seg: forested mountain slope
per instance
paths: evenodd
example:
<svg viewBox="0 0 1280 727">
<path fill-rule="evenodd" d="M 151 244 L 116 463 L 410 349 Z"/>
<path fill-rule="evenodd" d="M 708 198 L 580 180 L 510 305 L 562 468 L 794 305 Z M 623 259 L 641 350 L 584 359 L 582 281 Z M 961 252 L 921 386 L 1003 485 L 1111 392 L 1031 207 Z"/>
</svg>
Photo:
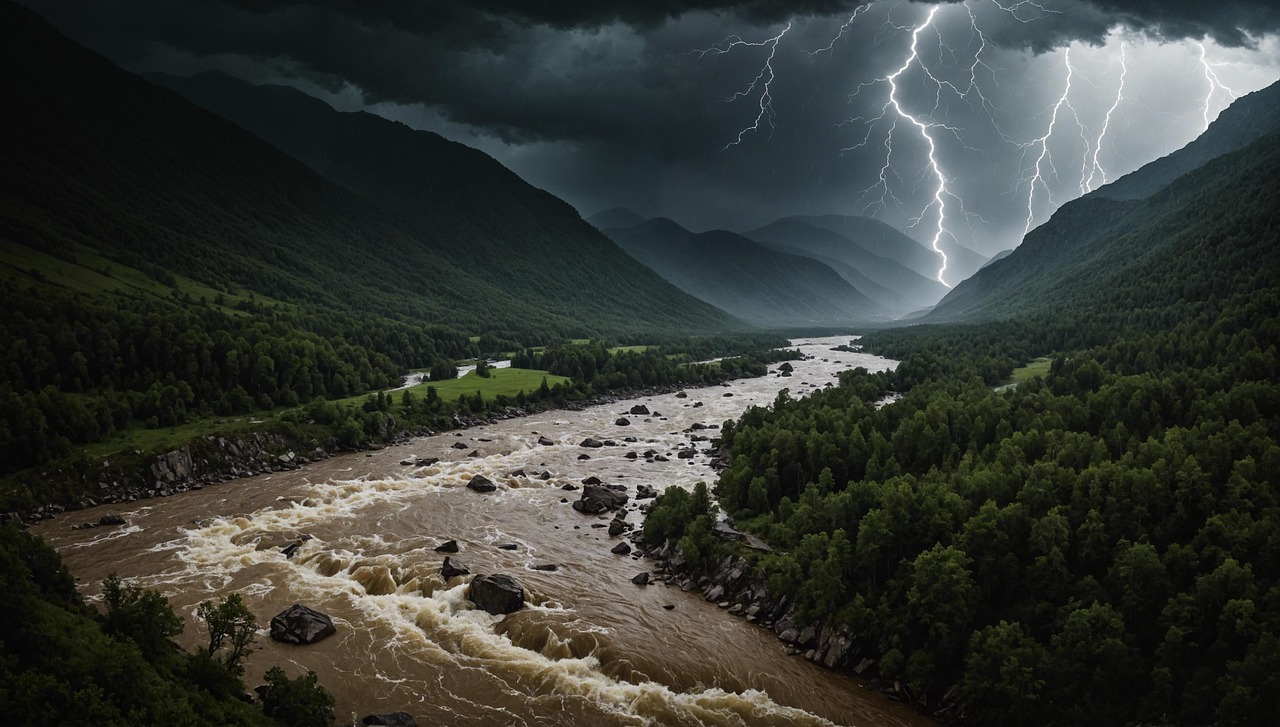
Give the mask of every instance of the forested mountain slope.
<svg viewBox="0 0 1280 727">
<path fill-rule="evenodd" d="M 0 79 L 13 106 L 0 141 L 0 380 L 0 475 L 70 455 L 76 447 L 127 429 L 165 430 L 194 420 L 242 414 L 389 388 L 410 368 L 453 368 L 453 360 L 576 336 L 645 337 L 646 341 L 745 325 L 683 293 L 635 263 L 559 201 L 527 186 L 481 154 L 458 147 L 459 158 L 510 179 L 494 187 L 518 200 L 508 209 L 501 195 L 489 200 L 487 224 L 523 228 L 551 218 L 543 232 L 567 230 L 623 262 L 601 267 L 601 279 L 563 300 L 550 295 L 535 272 L 500 286 L 488 279 L 486 255 L 323 177 L 236 125 L 124 71 L 64 38 L 31 12 L 7 1 L 0 4 Z M 545 268 L 570 268 L 553 245 L 546 250 Z M 639 271 L 630 284 L 613 275 L 622 270 Z"/>
<path fill-rule="evenodd" d="M 1031 232 L 1020 247 L 956 287 L 924 320 L 930 322 L 997 319 L 1022 314 L 1084 309 L 1106 300 L 1120 305 L 1134 291 L 1164 285 L 1210 284 L 1208 275 L 1269 274 L 1274 271 L 1258 264 L 1273 254 L 1274 235 L 1277 144 L 1280 136 L 1272 132 L 1239 151 L 1216 158 L 1145 199 L 1121 201 L 1091 196 L 1066 204 L 1047 222 Z"/>
<path fill-rule="evenodd" d="M 633 227 L 608 230 L 609 234 L 624 250 L 681 289 L 747 321 L 768 327 L 841 326 L 886 318 L 884 311 L 824 264 L 805 257 L 777 252 L 739 235 L 725 231 L 692 233 L 669 219 L 657 218 Z"/>
<path fill-rule="evenodd" d="M 480 151 L 366 112 L 343 113 L 297 90 L 280 86 L 256 86 L 213 71 L 188 78 L 154 74 L 147 77 L 184 95 L 193 102 L 240 125 L 317 172 L 395 213 L 397 227 L 408 232 L 417 244 L 407 257 L 398 254 L 392 262 L 422 279 L 422 271 L 439 269 L 441 280 L 456 280 L 457 289 L 474 289 L 479 297 L 511 297 L 520 305 L 504 317 L 528 316 L 531 322 L 579 321 L 610 333 L 645 328 L 664 331 L 703 331 L 737 325 L 719 313 L 679 292 L 627 256 L 565 202 L 530 185 Z M 485 322 L 498 325 L 503 317 L 491 304 Z"/>
</svg>

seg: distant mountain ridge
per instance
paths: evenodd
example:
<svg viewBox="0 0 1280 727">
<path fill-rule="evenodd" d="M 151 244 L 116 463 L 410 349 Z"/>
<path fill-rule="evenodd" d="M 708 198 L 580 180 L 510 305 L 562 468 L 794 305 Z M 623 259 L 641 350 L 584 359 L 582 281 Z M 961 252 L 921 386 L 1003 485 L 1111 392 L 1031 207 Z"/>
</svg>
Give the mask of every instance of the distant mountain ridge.
<svg viewBox="0 0 1280 727">
<path fill-rule="evenodd" d="M 623 207 L 615 207 L 597 213 L 586 218 L 587 222 L 602 231 L 614 228 L 630 227 L 646 222 L 645 218 L 629 208 Z"/>
<path fill-rule="evenodd" d="M 828 230 L 854 242 L 875 255 L 893 260 L 931 280 L 935 280 L 942 261 L 937 252 L 887 224 L 871 218 L 853 215 L 820 215 L 816 216 L 794 216 L 783 219 L 800 221 L 811 226 Z M 947 282 L 951 285 L 970 276 L 986 262 L 987 258 L 964 246 L 945 240 L 941 245 L 947 257 Z"/>
<path fill-rule="evenodd" d="M 858 243 L 823 226 L 816 226 L 797 216 L 776 221 L 764 227 L 746 232 L 744 236 L 780 251 L 807 256 L 830 265 L 850 283 L 896 317 L 935 303 L 945 294 L 946 288 L 935 280 L 927 278 L 894 259 L 871 252 Z M 901 242 L 890 239 L 877 247 L 883 249 Z"/>
<path fill-rule="evenodd" d="M 656 218 L 634 226 L 607 230 L 610 237 L 631 255 L 685 291 L 744 320 L 767 327 L 844 326 L 886 319 L 887 313 L 825 265 L 809 258 L 778 252 L 732 232 L 720 230 L 694 233 L 665 218 Z"/>
</svg>

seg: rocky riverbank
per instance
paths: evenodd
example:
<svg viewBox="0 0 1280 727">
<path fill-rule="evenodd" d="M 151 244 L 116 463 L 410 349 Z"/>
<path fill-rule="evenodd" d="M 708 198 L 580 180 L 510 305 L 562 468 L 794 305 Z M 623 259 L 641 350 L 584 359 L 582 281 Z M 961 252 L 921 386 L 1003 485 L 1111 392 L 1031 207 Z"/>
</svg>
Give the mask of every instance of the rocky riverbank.
<svg viewBox="0 0 1280 727">
<path fill-rule="evenodd" d="M 234 437 L 209 435 L 190 441 L 186 445 L 163 453 L 123 452 L 101 461 L 46 469 L 37 474 L 42 484 L 58 496 L 27 511 L 0 513 L 0 522 L 11 520 L 34 522 L 54 517 L 62 513 L 105 504 L 128 503 L 144 499 L 169 496 L 246 477 L 290 470 L 345 452 L 380 450 L 419 437 L 437 434 L 436 429 L 400 429 L 392 416 L 386 415 L 386 426 L 375 440 L 359 448 L 341 447 L 333 437 L 323 442 L 311 438 L 305 439 L 265 429 Z M 478 416 L 456 415 L 444 431 L 461 430 L 552 410 L 578 411 L 588 407 L 700 387 L 672 385 L 633 390 L 552 406 L 524 408 L 512 407 Z"/>
<path fill-rule="evenodd" d="M 740 555 L 726 555 L 705 570 L 694 567 L 671 539 L 657 544 L 637 539 L 636 544 L 647 557 L 657 560 L 653 581 L 659 581 L 688 593 L 695 592 L 728 612 L 775 633 L 786 653 L 832 670 L 850 673 L 867 680 L 871 687 L 890 697 L 948 724 L 965 725 L 966 706 L 956 695 L 958 690 L 953 686 L 940 695 L 914 693 L 907 685 L 895 680 L 881 679 L 877 673 L 878 654 L 872 652 L 876 645 L 867 643 L 847 625 L 834 626 L 818 621 L 806 623 L 799 620 L 793 598 L 770 592 L 768 574 Z M 768 548 L 758 539 L 722 525 L 715 530 L 721 537 L 742 542 L 749 548 Z"/>
</svg>

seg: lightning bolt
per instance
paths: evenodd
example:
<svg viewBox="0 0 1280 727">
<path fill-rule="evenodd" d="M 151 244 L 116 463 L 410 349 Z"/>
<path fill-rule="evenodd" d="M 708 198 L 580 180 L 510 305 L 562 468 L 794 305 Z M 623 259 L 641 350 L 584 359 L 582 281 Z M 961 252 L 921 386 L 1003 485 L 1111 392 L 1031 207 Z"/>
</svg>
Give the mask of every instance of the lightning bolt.
<svg viewBox="0 0 1280 727">
<path fill-rule="evenodd" d="M 790 20 L 775 36 L 760 42 L 749 42 L 736 35 L 732 35 L 717 44 L 705 49 L 690 51 L 689 54 L 702 58 L 709 54 L 720 55 L 726 54 L 738 47 L 769 47 L 769 53 L 757 75 L 746 88 L 724 99 L 727 104 L 750 95 L 757 89 L 761 90 L 758 100 L 759 111 L 752 124 L 741 129 L 735 139 L 721 148 L 722 152 L 742 142 L 747 133 L 759 131 L 762 123 L 768 124 L 771 132 L 774 128 L 774 113 L 770 86 L 775 78 L 775 73 L 772 65 L 779 42 L 792 27 Z"/>
<path fill-rule="evenodd" d="M 1059 113 L 1065 105 L 1074 116 L 1075 112 L 1068 100 L 1071 90 L 1074 69 L 1070 61 L 1070 47 L 1066 47 L 1064 54 L 1064 60 L 1067 71 L 1063 92 L 1052 107 L 1049 124 L 1044 135 L 1024 145 L 1024 149 L 1039 146 L 1039 150 L 1028 185 L 1027 214 L 1024 230 L 1024 236 L 1030 231 L 1034 218 L 1034 209 L 1037 185 L 1043 188 L 1050 205 L 1054 204 L 1052 192 L 1045 180 L 1044 164 L 1056 177 L 1057 171 L 1053 163 L 1052 154 L 1048 148 L 1048 141 L 1053 135 L 1058 122 Z"/>
<path fill-rule="evenodd" d="M 1230 96 L 1232 100 L 1238 99 L 1239 95 L 1220 81 L 1211 63 L 1207 60 L 1205 48 L 1203 42 L 1197 42 L 1199 53 L 1199 60 L 1204 72 L 1205 79 L 1209 86 L 1202 108 L 1204 124 L 1203 131 L 1207 130 L 1211 122 L 1210 115 L 1210 106 L 1215 93 L 1220 90 Z"/>
<path fill-rule="evenodd" d="M 862 193 L 862 198 L 877 187 L 882 187 L 881 205 L 886 196 L 892 197 L 888 187 L 888 176 L 891 172 L 893 151 L 892 138 L 899 121 L 909 124 L 915 128 L 927 147 L 928 157 L 927 170 L 936 183 L 932 199 L 909 224 L 908 228 L 915 227 L 936 205 L 937 211 L 937 224 L 929 246 L 940 258 L 941 264 L 936 277 L 939 282 L 950 288 L 944 277 L 948 261 L 945 253 L 940 246 L 941 240 L 946 231 L 946 201 L 948 197 L 956 198 L 947 187 L 948 180 L 937 159 L 937 144 L 932 132 L 939 128 L 949 128 L 944 125 L 907 112 L 898 96 L 898 79 L 917 63 L 930 79 L 937 80 L 920 59 L 919 40 L 922 33 L 931 26 L 939 10 L 939 6 L 932 6 L 924 20 L 912 30 L 909 54 L 897 70 L 870 83 L 886 83 L 890 89 L 887 100 L 877 118 L 869 120 L 868 137 L 874 124 L 889 114 L 891 107 L 896 118 L 891 124 L 885 140 L 886 156 L 880 171 L 878 183 Z"/>
<path fill-rule="evenodd" d="M 1110 122 L 1113 113 L 1124 99 L 1123 93 L 1127 72 L 1126 49 L 1123 41 L 1120 46 L 1120 58 L 1121 72 L 1116 95 L 1104 118 L 1102 128 L 1098 136 L 1093 150 L 1092 163 L 1087 182 L 1087 191 L 1091 191 L 1096 188 L 1094 184 L 1095 175 L 1100 175 L 1100 186 L 1107 184 L 1107 173 L 1100 163 L 1099 158 L 1100 150 L 1108 132 Z"/>
<path fill-rule="evenodd" d="M 824 52 L 831 52 L 834 46 L 846 33 L 854 24 L 857 18 L 871 7 L 872 3 L 868 2 L 857 7 L 849 18 L 840 28 L 837 34 L 826 47 L 806 53 L 812 57 Z"/>
</svg>

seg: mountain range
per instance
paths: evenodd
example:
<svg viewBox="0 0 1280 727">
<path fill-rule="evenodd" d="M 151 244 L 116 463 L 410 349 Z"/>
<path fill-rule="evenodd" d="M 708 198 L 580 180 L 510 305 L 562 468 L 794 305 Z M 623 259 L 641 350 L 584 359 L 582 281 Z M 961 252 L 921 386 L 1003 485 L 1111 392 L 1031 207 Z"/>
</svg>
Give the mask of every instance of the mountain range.
<svg viewBox="0 0 1280 727">
<path fill-rule="evenodd" d="M 654 270 L 677 287 L 744 320 L 766 327 L 844 326 L 889 318 L 883 309 L 822 262 L 803 256 L 778 251 L 723 229 L 696 234 L 665 218 L 656 218 L 632 226 L 605 230 L 624 251 Z"/>
</svg>

